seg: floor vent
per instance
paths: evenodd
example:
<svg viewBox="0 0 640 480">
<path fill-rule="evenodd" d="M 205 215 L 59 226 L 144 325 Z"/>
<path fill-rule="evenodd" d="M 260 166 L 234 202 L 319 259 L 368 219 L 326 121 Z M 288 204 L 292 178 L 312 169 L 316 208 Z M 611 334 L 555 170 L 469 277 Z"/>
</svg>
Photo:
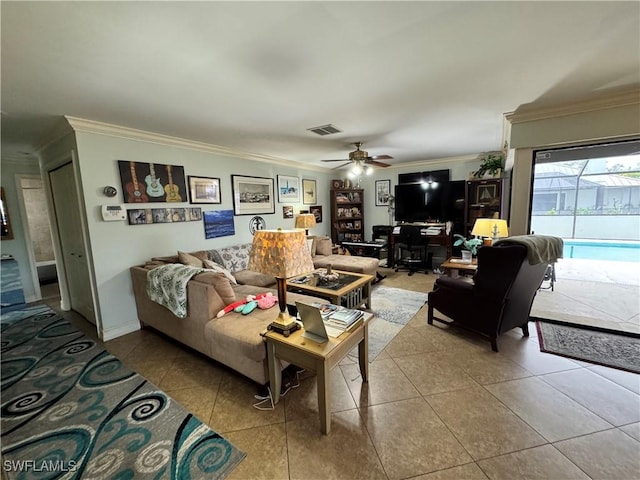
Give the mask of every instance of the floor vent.
<svg viewBox="0 0 640 480">
<path fill-rule="evenodd" d="M 312 128 L 306 129 L 312 132 L 322 136 L 331 134 L 340 133 L 341 131 L 333 125 L 329 124 L 326 125 Z"/>
</svg>

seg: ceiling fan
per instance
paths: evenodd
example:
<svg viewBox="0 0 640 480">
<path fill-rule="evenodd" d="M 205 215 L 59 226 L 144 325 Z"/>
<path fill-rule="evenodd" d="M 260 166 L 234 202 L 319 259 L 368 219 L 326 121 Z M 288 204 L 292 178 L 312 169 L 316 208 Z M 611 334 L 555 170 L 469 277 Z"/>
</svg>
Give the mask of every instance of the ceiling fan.
<svg viewBox="0 0 640 480">
<path fill-rule="evenodd" d="M 372 168 L 367 168 L 368 165 L 374 165 L 380 167 L 387 167 L 391 165 L 379 161 L 377 160 L 393 159 L 393 157 L 388 155 L 383 155 L 369 156 L 368 152 L 360 149 L 362 142 L 355 142 L 354 145 L 357 149 L 349 153 L 349 158 L 347 162 L 333 169 L 338 169 L 346 165 L 353 163 L 354 165 L 353 169 L 356 174 L 361 173 L 364 171 L 370 172 Z M 346 159 L 337 159 L 335 160 L 321 160 L 324 162 L 345 162 Z"/>
</svg>

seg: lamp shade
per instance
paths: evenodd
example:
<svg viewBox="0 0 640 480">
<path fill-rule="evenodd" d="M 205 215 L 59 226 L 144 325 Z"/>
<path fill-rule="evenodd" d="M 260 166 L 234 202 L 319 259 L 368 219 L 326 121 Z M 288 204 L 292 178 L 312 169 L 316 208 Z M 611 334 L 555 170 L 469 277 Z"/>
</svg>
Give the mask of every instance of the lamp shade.
<svg viewBox="0 0 640 480">
<path fill-rule="evenodd" d="M 271 275 L 275 277 L 284 279 L 313 271 L 314 267 L 307 242 L 305 233 L 300 230 L 279 230 L 257 230 L 253 238 L 253 243 L 248 265 L 248 269 Z"/>
<path fill-rule="evenodd" d="M 307 229 L 312 228 L 316 226 L 316 220 L 314 214 L 309 213 L 307 214 L 300 214 L 296 217 L 295 224 L 295 228 Z"/>
<path fill-rule="evenodd" d="M 494 239 L 508 236 L 508 228 L 506 220 L 500 219 L 480 218 L 475 221 L 471 234 L 475 236 L 486 237 Z"/>
</svg>

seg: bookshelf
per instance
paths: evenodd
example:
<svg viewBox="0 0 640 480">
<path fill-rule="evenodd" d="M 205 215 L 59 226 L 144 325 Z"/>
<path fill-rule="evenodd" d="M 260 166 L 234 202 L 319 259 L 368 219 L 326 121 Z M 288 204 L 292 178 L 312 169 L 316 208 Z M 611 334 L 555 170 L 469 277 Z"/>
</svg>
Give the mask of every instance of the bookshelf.
<svg viewBox="0 0 640 480">
<path fill-rule="evenodd" d="M 338 244 L 344 241 L 359 242 L 364 241 L 364 212 L 363 208 L 364 196 L 364 189 L 333 189 L 331 192 L 331 236 L 334 244 Z"/>
</svg>

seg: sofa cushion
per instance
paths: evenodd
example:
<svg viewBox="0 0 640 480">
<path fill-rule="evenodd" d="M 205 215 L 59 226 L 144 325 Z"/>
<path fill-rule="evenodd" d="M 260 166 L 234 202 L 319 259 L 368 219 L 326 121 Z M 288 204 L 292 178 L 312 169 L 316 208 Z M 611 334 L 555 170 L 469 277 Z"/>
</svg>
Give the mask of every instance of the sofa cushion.
<svg viewBox="0 0 640 480">
<path fill-rule="evenodd" d="M 178 251 L 178 257 L 179 263 L 199 268 L 203 268 L 203 259 L 206 258 L 206 254 L 203 252 L 197 252 L 189 253 Z"/>
<path fill-rule="evenodd" d="M 212 285 L 226 306 L 236 301 L 236 295 L 229 280 L 223 274 L 214 272 L 203 272 L 193 277 L 193 280 L 203 283 L 206 283 Z"/>
<path fill-rule="evenodd" d="M 229 270 L 211 260 L 203 260 L 204 268 L 212 270 L 216 272 L 224 275 L 232 284 L 236 285 L 237 283 L 235 278 Z"/>
<path fill-rule="evenodd" d="M 310 253 L 312 257 L 315 257 L 316 253 L 316 237 L 312 236 L 308 236 L 307 239 L 307 244 L 309 248 Z"/>
<path fill-rule="evenodd" d="M 251 285 L 259 287 L 268 287 L 273 286 L 276 282 L 275 277 L 261 273 L 249 270 L 242 270 L 233 273 L 236 279 L 238 284 L 245 285 Z"/>
<path fill-rule="evenodd" d="M 332 242 L 330 238 L 326 237 L 316 237 L 316 255 L 332 255 Z"/>
<path fill-rule="evenodd" d="M 379 264 L 378 259 L 374 258 L 366 257 L 332 254 L 330 255 L 316 255 L 313 260 L 315 268 L 325 268 L 331 265 L 333 269 L 358 273 L 372 275 L 376 275 L 377 269 Z"/>
<path fill-rule="evenodd" d="M 153 257 L 150 259 L 153 261 L 160 262 L 164 264 L 171 263 L 180 263 L 178 255 L 171 255 L 173 256 Z"/>
<path fill-rule="evenodd" d="M 247 243 L 228 247 L 211 250 L 209 251 L 210 259 L 226 268 L 233 273 L 247 269 L 252 245 L 251 243 Z"/>
</svg>

